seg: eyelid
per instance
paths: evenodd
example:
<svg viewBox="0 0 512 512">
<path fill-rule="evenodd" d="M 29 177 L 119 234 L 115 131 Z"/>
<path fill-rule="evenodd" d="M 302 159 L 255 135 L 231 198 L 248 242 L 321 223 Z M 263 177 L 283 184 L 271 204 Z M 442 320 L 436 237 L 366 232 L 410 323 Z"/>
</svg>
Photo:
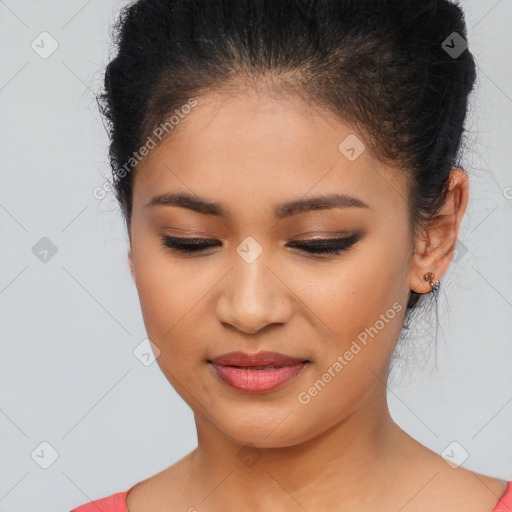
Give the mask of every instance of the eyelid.
<svg viewBox="0 0 512 512">
<path fill-rule="evenodd" d="M 304 236 L 307 241 L 312 240 L 331 240 L 341 238 L 345 238 L 353 235 L 359 232 L 357 231 L 337 231 L 336 232 L 324 231 L 320 232 L 316 231 L 310 231 L 294 236 L 292 240 L 303 240 Z"/>
<path fill-rule="evenodd" d="M 360 231 L 347 236 L 343 236 L 324 238 L 295 239 L 287 243 L 288 247 L 297 249 L 308 256 L 323 259 L 330 256 L 337 256 L 347 251 L 364 237 L 364 233 Z M 175 253 L 187 256 L 206 256 L 212 253 L 204 253 L 205 250 L 218 246 L 222 246 L 222 241 L 216 239 L 196 237 L 179 237 L 168 235 L 164 235 L 161 240 L 163 246 Z"/>
<path fill-rule="evenodd" d="M 362 231 L 346 230 L 344 231 L 328 232 L 308 231 L 292 237 L 292 242 L 306 242 L 325 241 L 329 241 L 348 238 L 358 234 L 365 235 Z M 223 241 L 218 238 L 213 238 L 203 232 L 195 232 L 190 237 L 185 234 L 173 235 L 175 234 L 163 234 L 161 238 L 176 239 L 179 241 L 183 240 L 184 241 L 201 242 L 205 243 L 208 242 L 215 243 Z M 324 235 L 322 236 L 313 236 L 315 235 Z"/>
</svg>

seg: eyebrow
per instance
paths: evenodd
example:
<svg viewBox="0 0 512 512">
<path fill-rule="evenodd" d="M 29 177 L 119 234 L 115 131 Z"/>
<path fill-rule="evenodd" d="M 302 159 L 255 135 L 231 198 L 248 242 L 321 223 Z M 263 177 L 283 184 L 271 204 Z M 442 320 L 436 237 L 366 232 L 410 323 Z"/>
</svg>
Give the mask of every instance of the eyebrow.
<svg viewBox="0 0 512 512">
<path fill-rule="evenodd" d="M 275 216 L 280 219 L 316 210 L 326 210 L 336 208 L 344 208 L 353 207 L 370 209 L 370 206 L 362 200 L 354 197 L 342 194 L 328 194 L 306 199 L 299 199 L 279 204 L 275 208 Z M 153 197 L 144 207 L 167 206 L 174 206 L 188 209 L 201 214 L 216 216 L 223 218 L 230 218 L 230 210 L 219 203 L 185 193 L 165 193 Z"/>
</svg>

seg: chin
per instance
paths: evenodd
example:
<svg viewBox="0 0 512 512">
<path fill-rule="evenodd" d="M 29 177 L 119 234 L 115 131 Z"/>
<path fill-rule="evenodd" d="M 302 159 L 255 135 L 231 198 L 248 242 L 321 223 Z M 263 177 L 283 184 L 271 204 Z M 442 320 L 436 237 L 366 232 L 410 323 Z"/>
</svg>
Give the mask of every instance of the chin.
<svg viewBox="0 0 512 512">
<path fill-rule="evenodd" d="M 234 422 L 231 417 L 227 423 L 220 424 L 216 423 L 215 425 L 222 435 L 231 441 L 242 446 L 263 449 L 276 449 L 289 447 L 297 445 L 307 441 L 315 437 L 315 432 L 308 433 L 304 428 L 304 422 L 298 422 L 291 413 L 286 420 L 286 415 L 273 422 L 261 420 L 257 423 L 247 418 L 245 422 Z"/>
</svg>

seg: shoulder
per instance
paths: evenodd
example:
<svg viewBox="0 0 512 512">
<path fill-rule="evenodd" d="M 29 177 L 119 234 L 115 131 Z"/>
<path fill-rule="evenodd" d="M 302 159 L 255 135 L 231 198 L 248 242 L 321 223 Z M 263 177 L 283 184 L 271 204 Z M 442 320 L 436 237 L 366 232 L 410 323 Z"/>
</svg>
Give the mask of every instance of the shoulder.
<svg viewBox="0 0 512 512">
<path fill-rule="evenodd" d="M 410 458 L 410 462 L 404 465 L 404 470 L 400 472 L 401 479 L 404 483 L 404 488 L 423 490 L 414 496 L 414 503 L 418 510 L 431 510 L 444 511 L 463 510 L 467 512 L 512 512 L 512 507 L 508 506 L 511 491 L 510 482 L 473 471 L 462 466 L 455 467 L 443 457 L 427 448 L 428 452 L 422 453 L 418 456 Z"/>
<path fill-rule="evenodd" d="M 109 496 L 83 504 L 71 510 L 70 512 L 97 512 L 100 510 L 103 512 L 128 512 L 126 504 L 126 497 L 133 487 L 128 490 L 109 495 Z"/>
<path fill-rule="evenodd" d="M 495 508 L 492 512 L 510 512 L 512 509 L 512 481 L 508 481 L 507 486 L 505 492 L 497 504 Z"/>
<path fill-rule="evenodd" d="M 446 477 L 442 479 L 446 485 L 445 490 L 442 494 L 444 496 L 450 496 L 452 508 L 460 507 L 465 510 L 470 511 L 507 512 L 512 512 L 512 483 L 506 480 L 495 478 L 466 469 L 459 467 L 452 478 Z M 452 491 L 451 496 L 449 489 L 451 486 Z"/>
</svg>

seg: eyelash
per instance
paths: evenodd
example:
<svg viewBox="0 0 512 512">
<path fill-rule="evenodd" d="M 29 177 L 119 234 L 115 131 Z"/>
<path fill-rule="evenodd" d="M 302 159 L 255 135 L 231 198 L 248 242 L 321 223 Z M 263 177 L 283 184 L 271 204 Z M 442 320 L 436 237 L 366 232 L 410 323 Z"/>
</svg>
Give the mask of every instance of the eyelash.
<svg viewBox="0 0 512 512">
<path fill-rule="evenodd" d="M 324 255 L 338 255 L 347 250 L 362 238 L 362 234 L 358 233 L 346 237 L 331 239 L 320 239 L 310 240 L 303 242 L 295 241 L 290 243 L 289 246 L 298 248 L 310 254 L 323 256 Z M 192 254 L 201 252 L 208 248 L 222 245 L 221 241 L 196 238 L 184 238 L 180 237 L 164 236 L 162 239 L 162 245 L 176 252 Z"/>
</svg>

